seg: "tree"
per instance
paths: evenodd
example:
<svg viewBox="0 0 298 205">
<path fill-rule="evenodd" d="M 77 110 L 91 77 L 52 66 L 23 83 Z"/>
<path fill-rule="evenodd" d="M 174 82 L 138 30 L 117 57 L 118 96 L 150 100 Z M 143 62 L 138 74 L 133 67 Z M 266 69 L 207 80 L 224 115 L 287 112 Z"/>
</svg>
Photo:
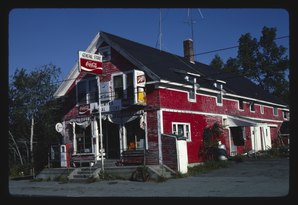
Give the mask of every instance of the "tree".
<svg viewBox="0 0 298 205">
<path fill-rule="evenodd" d="M 247 33 L 241 36 L 239 39 L 238 53 L 236 58 L 229 58 L 223 66 L 223 70 L 236 73 L 246 77 L 256 84 L 260 86 L 265 90 L 288 103 L 289 103 L 289 80 L 288 82 L 289 62 L 288 57 L 286 54 L 286 48 L 282 46 L 278 46 L 275 41 L 276 37 L 276 28 L 269 28 L 264 26 L 262 30 L 262 34 L 259 40 L 252 37 L 250 33 Z M 217 62 L 219 57 L 216 56 L 211 62 L 212 63 Z"/>
<path fill-rule="evenodd" d="M 28 146 L 32 152 L 30 152 L 30 161 L 25 157 L 22 159 L 27 159 L 25 164 L 31 164 L 31 166 L 40 167 L 44 160 L 38 158 L 47 156 L 48 146 L 49 141 L 54 140 L 55 136 L 57 136 L 53 128 L 55 122 L 57 122 L 59 118 L 58 105 L 53 97 L 53 95 L 57 88 L 57 81 L 60 73 L 61 73 L 60 69 L 53 65 L 49 64 L 36 69 L 29 73 L 23 68 L 16 70 L 9 84 L 9 131 L 15 138 L 16 143 L 19 143 L 19 147 L 23 147 L 20 151 L 24 157 L 26 156 L 28 151 Z M 9 151 L 9 165 L 12 166 L 19 164 L 13 160 L 13 154 Z M 37 154 L 37 150 L 32 148 L 35 147 L 42 151 Z M 32 161 L 33 157 L 36 157 L 37 161 Z"/>
<path fill-rule="evenodd" d="M 223 69 L 224 64 L 223 61 L 217 53 L 209 65 L 212 67 L 219 69 Z"/>
</svg>

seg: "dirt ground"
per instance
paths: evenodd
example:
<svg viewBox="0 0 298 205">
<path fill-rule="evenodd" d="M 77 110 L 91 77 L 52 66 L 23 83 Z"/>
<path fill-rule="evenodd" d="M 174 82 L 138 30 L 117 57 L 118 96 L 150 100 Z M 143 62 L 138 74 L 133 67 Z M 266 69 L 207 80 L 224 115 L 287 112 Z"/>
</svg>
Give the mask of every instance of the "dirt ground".
<svg viewBox="0 0 298 205">
<path fill-rule="evenodd" d="M 90 198 L 99 197 L 110 197 L 114 198 L 125 197 L 148 197 L 152 199 L 163 197 L 188 197 L 195 198 L 206 197 L 210 198 L 215 197 L 222 197 L 227 198 L 232 197 L 246 197 L 251 198 L 270 197 L 289 198 L 289 193 L 292 193 L 290 179 L 289 158 L 283 158 L 279 159 L 253 159 L 234 164 L 227 168 L 223 168 L 194 176 L 181 178 L 170 179 L 163 182 L 141 182 L 121 180 L 99 181 L 91 183 L 81 183 L 41 182 L 33 182 L 29 180 L 23 180 L 15 181 L 9 180 L 8 193 L 8 198 L 12 200 L 26 198 L 37 198 L 41 199 L 49 197 L 65 197 L 69 198 L 86 197 Z"/>
</svg>

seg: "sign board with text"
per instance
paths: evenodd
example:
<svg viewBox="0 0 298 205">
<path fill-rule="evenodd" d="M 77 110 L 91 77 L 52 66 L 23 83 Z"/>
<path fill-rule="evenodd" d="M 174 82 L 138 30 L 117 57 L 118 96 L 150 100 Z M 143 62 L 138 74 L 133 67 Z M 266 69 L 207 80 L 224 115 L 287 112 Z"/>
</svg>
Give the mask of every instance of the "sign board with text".
<svg viewBox="0 0 298 205">
<path fill-rule="evenodd" d="M 89 53 L 81 51 L 79 51 L 79 71 L 81 72 L 85 72 L 93 74 L 102 74 L 103 70 L 102 65 L 102 56 L 97 54 Z"/>
</svg>

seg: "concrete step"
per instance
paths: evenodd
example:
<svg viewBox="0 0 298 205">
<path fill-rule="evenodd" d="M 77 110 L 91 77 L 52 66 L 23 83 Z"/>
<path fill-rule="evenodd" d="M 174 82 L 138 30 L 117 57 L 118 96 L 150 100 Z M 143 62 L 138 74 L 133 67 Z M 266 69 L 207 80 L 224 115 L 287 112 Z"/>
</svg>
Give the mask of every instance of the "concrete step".
<svg viewBox="0 0 298 205">
<path fill-rule="evenodd" d="M 36 178 L 45 179 L 49 179 L 49 178 L 53 179 L 57 178 L 62 175 L 68 176 L 74 169 L 75 168 L 46 168 L 42 170 L 36 177 Z"/>
</svg>

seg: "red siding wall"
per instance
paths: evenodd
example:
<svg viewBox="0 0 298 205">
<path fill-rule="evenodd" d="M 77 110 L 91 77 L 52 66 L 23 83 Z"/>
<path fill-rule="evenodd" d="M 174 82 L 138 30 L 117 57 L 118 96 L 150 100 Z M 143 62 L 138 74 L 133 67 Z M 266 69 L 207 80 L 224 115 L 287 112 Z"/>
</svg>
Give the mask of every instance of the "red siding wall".
<svg viewBox="0 0 298 205">
<path fill-rule="evenodd" d="M 203 161 L 202 156 L 199 155 L 200 148 L 203 142 L 203 132 L 205 127 L 209 126 L 214 124 L 214 122 L 220 122 L 221 118 L 217 117 L 201 115 L 184 113 L 171 112 L 163 111 L 163 133 L 166 134 L 171 134 L 172 132 L 172 122 L 190 123 L 191 135 L 191 141 L 187 142 L 188 156 L 189 163 L 192 163 L 199 162 Z M 224 144 L 228 141 L 226 140 L 225 140 Z"/>
<path fill-rule="evenodd" d="M 273 108 L 264 107 L 264 115 L 260 111 L 260 106 L 255 103 L 255 112 L 250 112 L 248 103 L 244 103 L 244 110 L 242 111 L 238 109 L 238 101 L 234 100 L 223 100 L 223 105 L 221 106 L 216 105 L 216 98 L 214 97 L 203 95 L 197 95 L 196 102 L 189 102 L 188 99 L 187 92 L 179 92 L 175 90 L 160 89 L 160 103 L 162 108 L 167 108 L 170 110 L 163 111 L 163 133 L 167 134 L 172 133 L 172 122 L 177 122 L 190 123 L 191 127 L 191 142 L 188 142 L 188 155 L 189 163 L 199 162 L 203 160 L 198 154 L 200 147 L 203 142 L 203 131 L 205 127 L 212 125 L 217 121 L 220 125 L 222 122 L 221 116 L 211 115 L 210 114 L 238 115 L 262 119 L 269 119 L 266 123 L 274 124 L 274 122 L 269 120 L 283 120 L 282 112 L 280 109 L 278 117 L 273 115 Z M 238 153 L 243 153 L 251 149 L 250 127 L 245 127 L 245 146 L 237 146 Z M 226 146 L 228 155 L 230 152 L 228 130 L 224 128 L 224 139 L 222 143 Z M 271 127 L 271 132 L 272 140 L 277 137 L 277 128 Z M 198 112 L 203 112 L 202 114 Z"/>
<path fill-rule="evenodd" d="M 196 102 L 189 102 L 188 99 L 187 92 L 180 92 L 175 90 L 171 90 L 161 89 L 160 92 L 160 101 L 161 107 L 165 108 L 169 108 L 181 110 L 198 111 L 212 113 L 222 114 L 237 115 L 264 119 L 279 120 L 283 120 L 282 110 L 278 109 L 278 115 L 276 116 L 273 115 L 273 107 L 264 106 L 264 115 L 260 111 L 260 105 L 255 103 L 255 111 L 251 112 L 249 109 L 249 103 L 244 101 L 244 109 L 239 111 L 238 106 L 238 100 L 223 99 L 223 105 L 221 106 L 216 105 L 216 98 L 211 96 L 204 95 L 198 94 L 196 98 Z"/>
</svg>

